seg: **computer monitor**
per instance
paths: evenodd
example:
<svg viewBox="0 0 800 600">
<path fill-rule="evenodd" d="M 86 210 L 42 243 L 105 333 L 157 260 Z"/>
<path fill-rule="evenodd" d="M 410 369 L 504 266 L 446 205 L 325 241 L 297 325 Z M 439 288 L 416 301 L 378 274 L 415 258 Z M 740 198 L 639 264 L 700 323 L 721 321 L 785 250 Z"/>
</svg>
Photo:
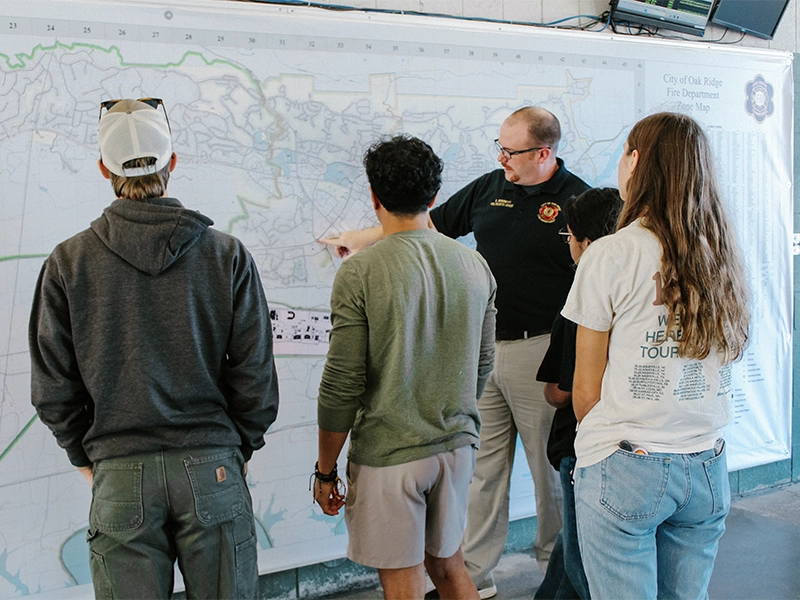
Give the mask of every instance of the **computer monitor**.
<svg viewBox="0 0 800 600">
<path fill-rule="evenodd" d="M 712 18 L 712 23 L 745 32 L 764 39 L 772 39 L 785 10 L 790 0 L 720 0 Z"/>
<path fill-rule="evenodd" d="M 714 4 L 713 0 L 611 0 L 611 18 L 614 22 L 620 21 L 674 30 L 685 33 L 699 36 L 703 35 Z"/>
</svg>

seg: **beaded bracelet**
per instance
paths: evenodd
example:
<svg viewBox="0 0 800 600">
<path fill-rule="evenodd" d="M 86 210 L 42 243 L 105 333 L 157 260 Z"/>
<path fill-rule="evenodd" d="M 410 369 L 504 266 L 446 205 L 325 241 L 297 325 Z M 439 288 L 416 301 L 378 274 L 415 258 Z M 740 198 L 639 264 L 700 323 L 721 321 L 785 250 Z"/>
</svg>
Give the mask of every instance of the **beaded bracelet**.
<svg viewBox="0 0 800 600">
<path fill-rule="evenodd" d="M 345 500 L 346 488 L 345 484 L 338 476 L 337 466 L 335 465 L 330 473 L 326 474 L 319 471 L 318 462 L 315 465 L 315 469 L 309 480 L 309 491 L 312 491 L 312 503 L 315 501 L 313 489 L 313 484 L 315 480 L 321 483 L 329 484 L 333 484 L 334 488 L 332 492 L 333 497 L 340 500 Z"/>
</svg>

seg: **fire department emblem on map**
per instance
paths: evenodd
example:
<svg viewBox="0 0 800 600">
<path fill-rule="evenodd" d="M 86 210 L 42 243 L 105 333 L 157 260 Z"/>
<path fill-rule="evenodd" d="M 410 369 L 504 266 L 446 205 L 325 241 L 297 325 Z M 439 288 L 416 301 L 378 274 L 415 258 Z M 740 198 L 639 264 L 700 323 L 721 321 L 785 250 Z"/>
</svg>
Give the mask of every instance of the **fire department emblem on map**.
<svg viewBox="0 0 800 600">
<path fill-rule="evenodd" d="M 759 74 L 751 81 L 747 83 L 745 91 L 746 95 L 745 110 L 749 114 L 760 124 L 769 116 L 773 114 L 774 110 L 773 95 L 773 86 L 770 84 Z"/>
<path fill-rule="evenodd" d="M 553 223 L 560 212 L 561 208 L 558 204 L 551 202 L 546 202 L 541 205 L 539 211 L 538 217 L 542 222 L 549 223 Z"/>
</svg>

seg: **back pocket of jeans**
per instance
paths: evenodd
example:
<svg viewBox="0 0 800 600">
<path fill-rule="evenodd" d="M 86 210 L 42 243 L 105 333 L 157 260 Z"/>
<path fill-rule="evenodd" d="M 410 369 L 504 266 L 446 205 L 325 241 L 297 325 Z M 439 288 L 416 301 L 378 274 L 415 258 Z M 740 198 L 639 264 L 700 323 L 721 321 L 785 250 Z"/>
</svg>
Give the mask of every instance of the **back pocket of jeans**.
<svg viewBox="0 0 800 600">
<path fill-rule="evenodd" d="M 106 532 L 126 531 L 138 528 L 143 522 L 142 485 L 142 463 L 138 462 L 125 463 L 121 462 L 98 462 L 94 468 L 93 495 L 90 512 L 90 524 L 99 531 Z"/>
<path fill-rule="evenodd" d="M 724 445 L 719 454 L 708 460 L 703 462 L 704 467 L 710 488 L 713 502 L 712 514 L 716 515 L 722 513 L 727 513 L 730 507 L 730 490 L 726 458 L 726 453 Z"/>
<path fill-rule="evenodd" d="M 241 513 L 244 507 L 241 471 L 242 467 L 235 451 L 226 452 L 208 456 L 185 459 L 184 462 L 191 485 L 194 498 L 196 516 L 201 523 L 211 525 L 231 520 Z"/>
<path fill-rule="evenodd" d="M 618 450 L 602 462 L 602 480 L 601 503 L 607 510 L 621 520 L 638 520 L 652 518 L 657 514 L 669 480 L 670 458 L 648 455 L 639 455 L 624 451 Z"/>
</svg>

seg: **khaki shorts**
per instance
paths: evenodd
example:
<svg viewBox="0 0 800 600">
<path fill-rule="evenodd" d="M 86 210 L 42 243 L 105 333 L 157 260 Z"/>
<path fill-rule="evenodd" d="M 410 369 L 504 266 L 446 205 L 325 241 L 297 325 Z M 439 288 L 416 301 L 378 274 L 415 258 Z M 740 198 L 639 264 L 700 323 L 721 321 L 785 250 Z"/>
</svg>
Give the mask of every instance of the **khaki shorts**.
<svg viewBox="0 0 800 600">
<path fill-rule="evenodd" d="M 423 563 L 426 551 L 435 557 L 446 558 L 456 553 L 460 546 L 465 525 L 468 490 L 475 464 L 475 448 L 470 445 L 455 450 L 438 454 L 423 459 L 389 467 L 373 467 L 349 463 L 347 469 L 347 499 L 345 517 L 349 538 L 347 556 L 355 562 L 379 569 L 405 568 Z"/>
</svg>

